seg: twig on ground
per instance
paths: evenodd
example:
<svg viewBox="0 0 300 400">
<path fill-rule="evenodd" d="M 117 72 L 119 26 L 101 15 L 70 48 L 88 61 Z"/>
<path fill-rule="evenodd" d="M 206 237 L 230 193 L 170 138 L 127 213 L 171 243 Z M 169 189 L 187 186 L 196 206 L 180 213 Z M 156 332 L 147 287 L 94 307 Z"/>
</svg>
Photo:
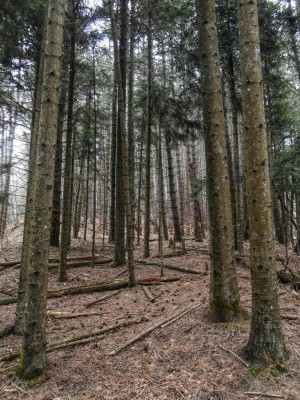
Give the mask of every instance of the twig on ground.
<svg viewBox="0 0 300 400">
<path fill-rule="evenodd" d="M 271 398 L 276 398 L 283 399 L 286 397 L 282 395 L 280 395 L 270 394 L 258 392 L 245 392 L 242 394 L 250 396 L 261 396 Z"/>
<path fill-rule="evenodd" d="M 236 358 L 243 364 L 247 367 L 249 367 L 249 364 L 247 363 L 240 357 L 235 353 L 232 351 L 223 347 L 224 346 L 219 345 L 219 349 L 220 348 L 228 353 L 232 355 Z"/>
</svg>

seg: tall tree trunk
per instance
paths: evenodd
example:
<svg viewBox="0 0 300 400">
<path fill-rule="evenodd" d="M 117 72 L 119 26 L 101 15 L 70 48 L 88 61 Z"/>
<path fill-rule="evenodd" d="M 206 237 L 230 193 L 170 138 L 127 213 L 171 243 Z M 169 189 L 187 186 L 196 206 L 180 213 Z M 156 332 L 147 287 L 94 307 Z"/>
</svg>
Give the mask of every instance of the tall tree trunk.
<svg viewBox="0 0 300 400">
<path fill-rule="evenodd" d="M 46 37 L 48 18 L 48 14 L 46 13 L 45 17 L 40 59 L 37 66 L 36 75 L 36 85 L 34 98 L 32 122 L 31 129 L 29 158 L 27 187 L 23 239 L 20 274 L 18 288 L 18 292 L 14 330 L 15 335 L 22 335 L 23 331 L 25 316 L 26 298 L 28 274 L 28 269 L 30 254 L 30 244 L 32 228 L 33 209 L 34 205 L 35 187 L 36 182 L 35 179 L 37 160 L 39 135 L 39 128 L 41 112 L 41 106 L 43 91 L 44 73 Z M 46 7 L 49 8 L 49 0 L 48 1 Z"/>
<path fill-rule="evenodd" d="M 142 182 L 142 173 L 143 167 L 142 169 L 143 159 L 143 141 L 140 146 L 139 168 L 138 188 L 137 210 L 137 246 L 140 246 L 141 226 L 141 202 Z"/>
<path fill-rule="evenodd" d="M 203 242 L 204 238 L 204 231 L 203 222 L 201 216 L 201 209 L 198 197 L 198 193 L 195 190 L 197 179 L 195 165 L 194 161 L 191 157 L 191 153 L 190 144 L 186 145 L 186 152 L 188 167 L 188 174 L 193 206 L 193 225 L 194 237 L 195 241 L 199 242 Z"/>
<path fill-rule="evenodd" d="M 263 362 L 270 360 L 275 362 L 285 359 L 287 355 L 281 323 L 279 309 L 275 258 L 275 250 L 273 236 L 272 206 L 268 162 L 267 141 L 265 121 L 261 64 L 257 1 L 238 0 L 240 44 L 242 87 L 243 123 L 245 139 L 244 146 L 246 166 L 246 178 L 249 221 L 251 266 L 252 296 L 252 313 L 250 337 L 245 350 L 251 360 Z"/>
<path fill-rule="evenodd" d="M 72 158 L 73 120 L 74 91 L 75 79 L 75 60 L 76 38 L 76 22 L 74 0 L 71 1 L 70 20 L 70 68 L 69 72 L 68 95 L 67 123 L 66 134 L 65 162 L 64 167 L 63 203 L 62 208 L 62 222 L 61 231 L 60 254 L 59 279 L 61 283 L 67 280 L 67 270 L 66 266 L 67 262 L 67 253 L 69 244 L 70 236 L 71 212 L 72 165 Z"/>
<path fill-rule="evenodd" d="M 136 17 L 135 12 L 136 4 L 135 0 L 131 0 L 130 28 L 129 57 L 128 80 L 128 117 L 127 128 L 129 159 L 129 175 L 131 191 L 131 200 L 133 221 L 133 225 L 135 225 L 135 212 L 134 208 L 135 200 L 134 202 L 135 196 L 134 188 L 135 186 L 134 180 L 135 174 L 134 175 L 135 168 L 135 157 L 134 134 L 134 120 L 133 116 L 134 106 L 133 99 L 134 101 L 134 78 L 135 66 L 134 62 L 135 52 L 136 30 L 137 29 L 136 22 Z"/>
<path fill-rule="evenodd" d="M 243 223 L 241 209 L 241 191 L 240 184 L 241 180 L 240 165 L 240 142 L 238 124 L 238 109 L 237 107 L 238 103 L 236 95 L 235 84 L 234 64 L 232 49 L 228 58 L 228 73 L 229 71 L 228 85 L 231 109 L 232 130 L 233 144 L 233 180 L 235 200 L 236 227 L 234 233 L 235 231 L 235 241 L 237 246 L 236 249 L 241 255 L 243 252 Z"/>
<path fill-rule="evenodd" d="M 160 116 L 159 127 L 159 133 L 158 131 L 159 136 L 157 152 L 157 164 L 159 181 L 158 186 L 159 184 L 159 199 L 160 209 L 159 209 L 161 220 L 162 230 L 163 236 L 166 241 L 168 240 L 168 230 L 166 217 L 165 202 L 165 198 L 164 177 L 163 169 L 162 150 L 162 142 L 163 138 L 162 135 L 161 122 L 161 118 Z"/>
<path fill-rule="evenodd" d="M 184 234 L 184 222 L 185 218 L 184 213 L 185 209 L 184 204 L 184 181 L 182 171 L 181 169 L 182 161 L 180 158 L 180 151 L 178 143 L 176 149 L 176 154 L 177 174 L 178 178 L 179 198 L 180 219 L 180 226 L 182 238 L 182 246 L 183 250 L 185 247 Z"/>
<path fill-rule="evenodd" d="M 115 236 L 116 214 L 116 200 L 115 202 L 116 194 L 116 156 L 117 134 L 117 102 L 118 94 L 116 78 L 114 76 L 113 100 L 112 101 L 112 112 L 111 135 L 111 142 L 110 165 L 110 216 L 109 241 L 109 242 L 114 244 L 115 240 Z"/>
<path fill-rule="evenodd" d="M 8 212 L 10 191 L 10 186 L 12 166 L 12 162 L 13 150 L 15 136 L 15 132 L 17 113 L 15 110 L 14 116 L 10 107 L 9 128 L 9 134 L 7 140 L 6 146 L 7 146 L 6 150 L 5 165 L 5 177 L 3 189 L 1 195 L 1 201 L 0 224 L 0 239 L 4 234 L 6 229 L 7 223 Z"/>
<path fill-rule="evenodd" d="M 33 205 L 31 234 L 29 240 L 29 257 L 26 304 L 23 342 L 21 349 L 21 355 L 16 373 L 21 379 L 32 379 L 44 373 L 46 366 L 46 309 L 49 249 L 54 172 L 55 160 L 55 147 L 56 141 L 61 70 L 61 60 L 63 33 L 63 27 L 65 4 L 64 0 L 50 0 L 47 10 L 47 25 L 45 45 L 45 55 L 42 93 L 40 117 L 38 135 L 38 146 L 35 179 L 35 192 Z"/>
<path fill-rule="evenodd" d="M 82 190 L 84 182 L 83 172 L 84 164 L 84 153 L 82 152 L 80 160 L 80 163 L 78 177 L 78 184 L 75 198 L 74 213 L 73 235 L 73 238 L 78 238 L 80 227 L 81 218 L 82 200 L 82 196 L 83 190 Z"/>
<path fill-rule="evenodd" d="M 241 316 L 241 307 L 236 275 L 232 220 L 230 200 L 230 193 L 225 133 L 225 121 L 224 117 L 220 71 L 218 43 L 214 0 L 197 0 L 197 7 L 200 29 L 200 40 L 201 48 L 200 53 L 202 85 L 203 118 L 204 124 L 206 152 L 207 180 L 211 234 L 211 254 L 212 264 L 211 268 L 210 313 L 213 320 L 221 322 L 232 320 Z"/>
<path fill-rule="evenodd" d="M 121 152 L 123 168 L 123 173 L 124 191 L 126 215 L 127 239 L 127 262 L 129 282 L 129 287 L 133 287 L 136 285 L 134 265 L 133 250 L 134 237 L 133 223 L 131 201 L 131 192 L 129 175 L 128 148 L 128 144 L 126 136 L 126 119 L 125 115 L 126 109 L 125 104 L 124 89 L 127 87 L 124 84 L 122 71 L 117 41 L 114 13 L 112 5 L 112 0 L 109 0 L 109 5 L 111 21 L 113 44 L 114 42 L 114 51 L 116 75 L 118 84 L 119 100 L 119 108 L 120 138 Z M 123 8 L 124 14 L 127 14 L 127 0 L 121 0 L 121 8 Z M 126 19 L 126 15 L 124 15 L 124 22 Z"/>
<path fill-rule="evenodd" d="M 152 78 L 153 70 L 152 53 L 153 42 L 152 35 L 152 17 L 151 6 L 148 0 L 147 6 L 148 10 L 147 41 L 148 39 L 147 54 L 148 67 L 147 84 L 147 118 L 146 141 L 146 158 L 145 162 L 146 166 L 145 173 L 145 203 L 144 226 L 144 258 L 150 257 L 150 226 L 151 210 L 150 206 L 151 192 L 151 146 L 152 124 Z"/>
<path fill-rule="evenodd" d="M 51 226 L 50 245 L 55 247 L 59 247 L 60 235 L 60 228 L 61 206 L 61 192 L 62 170 L 62 152 L 63 150 L 62 141 L 64 125 L 65 110 L 67 87 L 65 80 L 63 79 L 58 112 L 58 125 L 56 146 L 56 150 L 54 183 L 53 206 L 52 213 Z"/>
<path fill-rule="evenodd" d="M 94 132 L 93 139 L 93 179 L 93 219 L 92 242 L 92 260 L 91 264 L 94 268 L 95 257 L 96 241 L 96 228 L 97 206 L 97 121 L 96 98 L 96 77 L 95 54 L 95 44 L 93 44 L 93 134 Z M 99 199 L 101 198 L 99 195 Z"/>
<path fill-rule="evenodd" d="M 116 68 L 120 70 L 120 77 L 116 77 L 118 85 L 118 108 L 117 131 L 117 155 L 116 180 L 116 186 L 115 235 L 114 260 L 114 266 L 122 265 L 126 263 L 125 234 L 125 220 L 124 185 L 124 162 L 123 164 L 122 134 L 127 133 L 121 131 L 126 129 L 126 126 L 122 127 L 123 119 L 123 111 L 126 112 L 126 78 L 127 56 L 127 0 L 120 0 L 120 33 L 119 46 L 117 46 L 117 50 L 118 54 L 115 55 L 115 65 L 117 65 L 117 59 L 119 60 L 118 65 Z M 123 93 L 119 93 L 121 89 Z M 124 106 L 124 110 L 120 109 Z M 123 100 L 124 104 L 121 104 Z M 115 72 L 117 75 L 118 71 Z"/>
<path fill-rule="evenodd" d="M 168 138 L 165 138 L 167 158 L 168 168 L 169 188 L 171 204 L 171 208 L 173 220 L 174 232 L 174 242 L 181 242 L 182 240 L 182 232 L 181 234 L 179 215 L 176 195 L 176 191 L 174 171 L 172 153 L 170 145 Z"/>
</svg>

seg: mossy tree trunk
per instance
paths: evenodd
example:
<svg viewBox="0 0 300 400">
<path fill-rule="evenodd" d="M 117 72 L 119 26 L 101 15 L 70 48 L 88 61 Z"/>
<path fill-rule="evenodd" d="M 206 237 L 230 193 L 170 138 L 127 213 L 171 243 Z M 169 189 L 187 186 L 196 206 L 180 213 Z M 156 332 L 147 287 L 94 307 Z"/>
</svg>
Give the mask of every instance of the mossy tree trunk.
<svg viewBox="0 0 300 400">
<path fill-rule="evenodd" d="M 230 194 L 228 167 L 226 149 L 225 126 L 221 85 L 218 43 L 214 0 L 197 0 L 197 7 L 200 32 L 200 67 L 201 71 L 203 112 L 206 151 L 207 183 L 211 232 L 211 257 L 212 261 L 211 272 L 210 299 L 210 313 L 212 319 L 219 322 L 230 321 L 241 316 L 242 307 L 241 307 L 236 274 Z"/>
<path fill-rule="evenodd" d="M 43 374 L 46 368 L 46 310 L 49 250 L 53 189 L 55 158 L 55 150 L 57 130 L 59 97 L 61 82 L 61 62 L 65 5 L 65 0 L 49 0 L 47 11 L 47 24 L 45 45 L 44 60 L 43 86 L 42 93 L 37 146 L 37 157 L 36 170 L 34 175 L 35 181 L 35 189 L 31 222 L 31 234 L 29 238 L 28 270 L 24 332 L 20 358 L 16 374 L 23 379 L 31 379 Z"/>
<path fill-rule="evenodd" d="M 258 17 L 257 0 L 238 0 L 238 12 L 240 44 L 243 117 L 244 139 L 244 146 L 246 169 L 247 198 L 249 222 L 251 269 L 252 293 L 252 313 L 250 337 L 246 349 L 246 353 L 251 360 L 265 363 L 281 361 L 287 357 L 287 353 L 284 341 L 279 309 L 273 231 L 272 206 L 269 175 L 267 141 L 264 107 Z"/>
</svg>

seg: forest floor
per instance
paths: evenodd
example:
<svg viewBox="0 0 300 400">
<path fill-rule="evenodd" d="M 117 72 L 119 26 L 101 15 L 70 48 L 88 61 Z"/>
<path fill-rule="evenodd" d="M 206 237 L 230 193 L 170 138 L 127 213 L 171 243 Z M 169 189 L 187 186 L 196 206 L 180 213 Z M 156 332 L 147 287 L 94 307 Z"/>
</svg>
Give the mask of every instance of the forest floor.
<svg viewBox="0 0 300 400">
<path fill-rule="evenodd" d="M 45 379 L 28 384 L 16 379 L 12 374 L 17 364 L 17 359 L 0 362 L 0 399 L 15 400 L 113 400 L 158 399 L 163 400 L 196 399 L 217 400 L 274 399 L 300 400 L 300 356 L 299 321 L 300 295 L 289 285 L 279 284 L 280 304 L 283 316 L 283 326 L 290 357 L 286 364 L 287 372 L 281 373 L 271 366 L 255 376 L 256 369 L 249 368 L 242 352 L 249 335 L 249 320 L 219 324 L 210 322 L 207 317 L 209 298 L 209 254 L 202 254 L 202 250 L 208 250 L 208 242 L 196 243 L 192 240 L 186 240 L 187 253 L 183 255 L 164 259 L 165 264 L 178 266 L 195 270 L 201 274 L 188 273 L 165 268 L 165 277 L 180 279 L 147 287 L 155 299 L 151 303 L 140 285 L 132 289 L 124 288 L 112 297 L 88 307 L 84 305 L 110 292 L 78 294 L 48 299 L 47 339 L 49 344 L 90 334 L 103 328 L 115 326 L 114 330 L 93 338 L 87 343 L 55 350 L 48 354 L 49 373 Z M 51 268 L 49 275 L 49 290 L 53 290 L 108 281 L 118 274 L 113 283 L 126 279 L 125 267 L 114 268 L 108 264 L 93 267 L 85 266 L 68 269 L 68 283 L 58 283 L 57 268 Z M 20 259 L 22 234 L 19 227 L 11 231 L 7 240 L 2 243 L 0 262 Z M 19 271 L 17 267 L 11 267 L 0 272 L 0 301 L 16 295 Z M 238 264 L 238 274 L 241 299 L 246 309 L 251 310 L 251 295 L 249 261 L 246 259 Z M 196 306 L 179 319 L 167 325 L 160 326 L 116 355 L 110 354 L 129 340 L 150 327 L 188 307 Z M 21 338 L 10 335 L 0 339 L 0 357 L 17 352 L 20 348 Z M 136 264 L 137 279 L 160 278 L 160 266 Z M 0 306 L 0 329 L 14 322 L 15 304 Z M 79 240 L 72 244 L 69 256 L 89 256 L 90 252 L 89 244 Z M 97 253 L 102 257 L 112 258 L 112 246 L 98 246 Z M 300 272 L 299 258 L 292 254 L 289 265 L 295 271 Z M 157 242 L 151 242 L 151 257 L 148 261 L 157 261 Z M 142 258 L 142 246 L 135 249 L 137 259 Z M 69 318 L 61 313 L 76 314 L 90 314 Z M 57 249 L 51 248 L 51 257 L 57 256 Z M 284 258 L 284 251 L 278 247 L 278 251 Z M 165 254 L 173 251 L 165 247 Z M 278 261 L 278 270 L 283 267 Z M 245 253 L 249 250 L 245 244 Z"/>
</svg>

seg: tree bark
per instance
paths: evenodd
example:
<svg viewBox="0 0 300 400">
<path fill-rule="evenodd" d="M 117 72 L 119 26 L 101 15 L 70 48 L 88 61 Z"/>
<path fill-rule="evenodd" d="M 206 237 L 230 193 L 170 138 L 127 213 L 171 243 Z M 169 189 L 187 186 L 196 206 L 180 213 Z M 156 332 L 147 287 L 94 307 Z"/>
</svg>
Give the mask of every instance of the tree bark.
<svg viewBox="0 0 300 400">
<path fill-rule="evenodd" d="M 152 17 L 151 6 L 148 0 L 147 5 L 148 12 L 147 39 L 148 42 L 147 47 L 147 60 L 148 64 L 147 79 L 147 120 L 146 139 L 145 176 L 145 203 L 144 226 L 144 258 L 150 258 L 150 225 L 151 211 L 150 207 L 151 189 L 151 147 L 152 125 L 152 76 L 153 72 L 152 49 L 153 45 L 152 32 Z"/>
<path fill-rule="evenodd" d="M 219 322 L 230 321 L 241 316 L 242 307 L 241 306 L 237 282 L 234 249 L 228 168 L 226 149 L 225 126 L 221 85 L 218 43 L 214 0 L 197 0 L 197 7 L 200 29 L 200 61 L 202 81 L 202 92 L 203 112 L 206 152 L 207 182 L 211 231 L 211 259 L 212 257 L 210 296 L 210 314 L 212 319 Z"/>
<path fill-rule="evenodd" d="M 69 73 L 68 96 L 67 123 L 66 136 L 66 147 L 65 154 L 64 175 L 63 197 L 62 214 L 61 239 L 60 248 L 60 258 L 59 279 L 61 283 L 67 280 L 67 271 L 66 267 L 67 253 L 70 237 L 71 211 L 71 190 L 72 186 L 71 182 L 72 168 L 72 154 L 73 122 L 74 89 L 75 81 L 75 65 L 76 33 L 76 19 L 74 5 L 74 1 L 71 2 L 70 19 L 70 68 Z"/>
<path fill-rule="evenodd" d="M 275 362 L 284 360 L 287 356 L 287 352 L 284 341 L 279 309 L 276 270 L 276 259 L 273 235 L 272 206 L 269 175 L 267 144 L 263 95 L 257 2 L 257 0 L 238 0 L 241 66 L 244 139 L 244 146 L 246 169 L 247 200 L 249 221 L 252 293 L 252 312 L 250 337 L 245 352 L 251 360 L 265 363 L 269 361 Z"/>
<path fill-rule="evenodd" d="M 20 358 L 16 374 L 23 379 L 32 379 L 44 373 L 46 366 L 46 308 L 49 248 L 51 219 L 55 157 L 55 146 L 56 142 L 61 70 L 61 63 L 63 32 L 63 27 L 65 4 L 64 0 L 50 0 L 47 10 L 47 24 L 45 46 L 45 57 L 40 117 L 38 135 L 38 145 L 35 181 L 35 193 L 33 205 L 31 234 L 29 240 L 29 247 L 27 289 L 24 332 Z"/>
</svg>

